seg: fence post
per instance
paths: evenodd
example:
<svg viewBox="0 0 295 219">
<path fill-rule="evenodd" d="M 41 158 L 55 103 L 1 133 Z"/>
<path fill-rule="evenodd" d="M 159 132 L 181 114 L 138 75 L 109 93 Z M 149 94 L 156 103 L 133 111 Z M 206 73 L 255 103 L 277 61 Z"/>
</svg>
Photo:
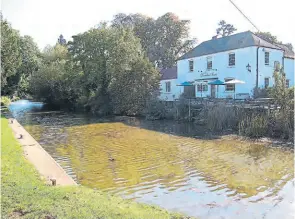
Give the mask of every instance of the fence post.
<svg viewBox="0 0 295 219">
<path fill-rule="evenodd" d="M 190 122 L 191 120 L 191 98 L 188 98 L 188 118 Z"/>
</svg>

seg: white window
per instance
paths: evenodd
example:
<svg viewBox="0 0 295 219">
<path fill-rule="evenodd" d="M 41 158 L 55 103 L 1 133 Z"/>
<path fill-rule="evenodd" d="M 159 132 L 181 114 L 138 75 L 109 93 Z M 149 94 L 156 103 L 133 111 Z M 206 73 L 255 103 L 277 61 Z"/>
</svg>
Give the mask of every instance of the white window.
<svg viewBox="0 0 295 219">
<path fill-rule="evenodd" d="M 189 70 L 190 72 L 194 71 L 194 61 L 193 60 L 189 60 Z"/>
<path fill-rule="evenodd" d="M 235 66 L 235 53 L 229 53 L 229 64 L 227 65 L 231 66 Z"/>
<path fill-rule="evenodd" d="M 198 84 L 197 87 L 197 91 L 199 92 L 208 91 L 208 85 L 206 84 L 200 85 L 202 84 Z"/>
<path fill-rule="evenodd" d="M 265 65 L 269 65 L 269 52 L 265 52 Z"/>
<path fill-rule="evenodd" d="M 235 84 L 226 84 L 225 87 L 225 91 L 234 91 L 235 89 Z M 225 78 L 225 82 L 227 82 L 232 80 L 235 78 Z"/>
<path fill-rule="evenodd" d="M 274 61 L 274 68 L 277 72 L 279 70 L 280 66 L 280 62 L 278 61 Z"/>
<path fill-rule="evenodd" d="M 171 92 L 171 82 L 169 81 L 165 83 L 166 87 L 166 92 L 169 93 Z"/>
<path fill-rule="evenodd" d="M 207 57 L 207 69 L 212 69 L 212 57 Z"/>
<path fill-rule="evenodd" d="M 269 78 L 265 78 L 264 80 L 265 88 L 268 88 L 269 86 Z"/>
<path fill-rule="evenodd" d="M 288 79 L 286 79 L 286 88 L 289 88 L 290 84 L 290 80 Z"/>
</svg>

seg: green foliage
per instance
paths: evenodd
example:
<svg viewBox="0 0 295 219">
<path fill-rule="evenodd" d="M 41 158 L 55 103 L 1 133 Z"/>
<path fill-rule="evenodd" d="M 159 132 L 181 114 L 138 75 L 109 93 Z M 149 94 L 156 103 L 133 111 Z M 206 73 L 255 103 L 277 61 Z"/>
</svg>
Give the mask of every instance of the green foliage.
<svg viewBox="0 0 295 219">
<path fill-rule="evenodd" d="M 1 94 L 8 94 L 8 92 L 7 79 L 17 74 L 18 69 L 21 64 L 21 58 L 19 46 L 20 46 L 20 36 L 18 32 L 19 31 L 14 30 L 6 20 L 1 20 Z"/>
<path fill-rule="evenodd" d="M 167 110 L 165 105 L 163 101 L 161 101 L 157 98 L 153 98 L 149 100 L 146 107 L 145 114 L 147 120 L 152 120 L 165 119 L 167 114 Z"/>
<path fill-rule="evenodd" d="M 58 44 L 62 45 L 66 45 L 66 43 L 67 43 L 65 38 L 64 38 L 62 34 L 61 34 L 58 39 L 57 42 Z"/>
<path fill-rule="evenodd" d="M 272 35 L 270 32 L 256 32 L 255 34 L 266 41 L 273 44 L 278 44 L 282 45 L 286 47 L 290 50 L 293 51 L 293 45 L 290 43 L 283 44 L 281 40 L 280 42 L 277 37 L 277 36 Z"/>
<path fill-rule="evenodd" d="M 36 43 L 33 40 L 30 36 L 25 36 L 20 38 L 20 44 L 21 64 L 17 71 L 17 74 L 13 77 L 9 78 L 8 83 L 9 87 L 15 91 L 17 92 L 17 96 L 24 96 L 28 93 L 30 92 L 29 81 L 29 80 L 33 73 L 37 71 L 39 67 L 41 62 L 40 53 Z"/>
<path fill-rule="evenodd" d="M 251 116 L 246 115 L 239 123 L 239 134 L 244 135 L 250 137 L 256 137 L 254 138 L 261 137 L 266 136 L 266 135 L 268 131 L 268 120 L 266 116 L 264 115 L 254 114 L 249 115 Z"/>
<path fill-rule="evenodd" d="M 80 90 L 77 86 L 82 73 L 80 69 L 77 67 L 74 68 L 73 64 L 68 56 L 67 48 L 58 44 L 54 47 L 47 47 L 43 54 L 43 61 L 38 70 L 39 71 L 34 72 L 31 78 L 30 83 L 31 90 L 35 97 L 47 103 L 64 107 L 66 106 L 73 107 Z"/>
<path fill-rule="evenodd" d="M 281 70 L 280 68 L 277 72 L 276 70 L 273 75 L 274 79 L 274 85 L 270 93 L 271 97 L 275 99 L 276 103 L 281 107 L 281 110 L 285 112 L 289 110 L 294 109 L 294 87 L 292 88 L 287 88 L 286 85 L 286 77 L 282 67 Z"/>
<path fill-rule="evenodd" d="M 32 165 L 24 157 L 22 148 L 13 136 L 11 129 L 9 128 L 7 119 L 1 118 L 1 157 L 2 161 L 1 170 L 1 216 L 4 218 L 60 218 L 67 219 L 78 218 L 85 219 L 83 218 L 128 219 L 148 218 L 161 219 L 166 219 L 171 218 L 175 219 L 188 218 L 177 214 L 173 214 L 156 207 L 130 201 L 81 186 L 70 186 L 58 187 L 46 186 L 44 181 L 40 179 L 39 175 Z"/>
<path fill-rule="evenodd" d="M 11 28 L 7 21 L 1 21 L 1 25 L 2 33 L 1 42 L 2 46 L 1 53 L 1 61 L 2 65 L 1 72 L 1 87 L 2 89 L 1 94 L 4 95 L 25 96 L 29 91 L 29 83 L 28 81 L 32 74 L 37 70 L 40 63 L 40 53 L 36 44 L 30 36 L 21 37 L 17 31 Z"/>
<path fill-rule="evenodd" d="M 219 36 L 223 37 L 228 36 L 234 33 L 237 29 L 231 24 L 226 23 L 224 20 L 221 20 L 218 24 L 219 27 L 216 30 L 217 35 L 215 36 Z"/>
<path fill-rule="evenodd" d="M 175 63 L 176 59 L 185 53 L 192 49 L 195 44 L 195 39 L 191 39 L 189 36 L 189 28 L 190 20 L 180 20 L 179 17 L 172 13 L 167 13 L 155 19 L 145 16 L 141 14 L 131 14 L 127 15 L 121 13 L 114 16 L 114 18 L 112 22 L 112 26 L 120 28 L 129 28 L 133 30 L 135 34 L 140 40 L 141 44 L 147 55 L 149 59 L 152 63 L 156 63 L 158 67 L 163 68 L 172 67 Z"/>
<path fill-rule="evenodd" d="M 270 97 L 271 89 L 273 88 L 268 87 L 270 88 L 258 88 L 260 87 L 256 88 L 256 86 L 253 90 L 253 97 L 256 98 L 268 98 Z"/>
<path fill-rule="evenodd" d="M 140 45 L 139 39 L 135 37 L 130 29 L 123 29 L 108 27 L 104 24 L 101 24 L 100 28 L 90 30 L 84 33 L 73 37 L 73 42 L 69 42 L 69 50 L 76 64 L 81 66 L 84 73 L 79 86 L 83 86 L 84 100 L 88 101 L 83 104 L 92 112 L 98 114 L 118 114 L 137 115 L 141 113 L 145 106 L 147 100 L 159 85 L 159 72 L 155 70 L 151 63 L 145 58 Z"/>
<path fill-rule="evenodd" d="M 11 99 L 7 96 L 2 96 L 0 97 L 1 103 L 1 107 L 3 105 L 7 107 L 11 102 Z"/>
<path fill-rule="evenodd" d="M 269 116 L 268 121 L 268 127 L 269 135 L 272 137 L 278 138 L 289 139 L 289 140 L 294 139 L 294 112 L 290 110 L 284 113 L 281 111 L 276 111 Z"/>
<path fill-rule="evenodd" d="M 207 126 L 211 131 L 220 131 L 228 129 L 236 129 L 241 111 L 234 107 L 230 107 L 223 103 L 222 103 L 210 106 L 208 106 L 203 108 L 202 111 L 199 116 L 204 119 L 205 119 Z"/>
</svg>

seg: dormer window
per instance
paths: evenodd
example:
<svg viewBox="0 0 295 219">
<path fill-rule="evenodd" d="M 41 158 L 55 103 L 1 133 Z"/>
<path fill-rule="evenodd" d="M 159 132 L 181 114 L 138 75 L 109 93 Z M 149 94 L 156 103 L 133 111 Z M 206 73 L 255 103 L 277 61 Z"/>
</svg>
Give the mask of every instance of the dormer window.
<svg viewBox="0 0 295 219">
<path fill-rule="evenodd" d="M 194 61 L 193 60 L 189 60 L 189 71 L 192 72 L 194 71 Z"/>
</svg>

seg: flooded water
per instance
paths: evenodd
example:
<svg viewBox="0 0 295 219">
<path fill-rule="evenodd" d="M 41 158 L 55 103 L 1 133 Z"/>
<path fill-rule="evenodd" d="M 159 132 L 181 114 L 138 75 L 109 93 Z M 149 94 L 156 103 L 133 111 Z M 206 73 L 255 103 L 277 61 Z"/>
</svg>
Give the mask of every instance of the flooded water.
<svg viewBox="0 0 295 219">
<path fill-rule="evenodd" d="M 141 202 L 158 205 L 169 210 L 180 212 L 203 219 L 224 218 L 235 218 L 244 219 L 254 218 L 285 219 L 294 217 L 294 160 L 293 153 L 290 149 L 274 148 L 254 143 L 224 138 L 205 139 L 203 128 L 189 124 L 170 121 L 148 121 L 132 118 L 100 119 L 83 115 L 58 112 L 39 112 L 31 108 L 21 113 L 13 109 L 14 115 L 25 128 L 58 162 L 79 184 L 104 191 Z"/>
</svg>

